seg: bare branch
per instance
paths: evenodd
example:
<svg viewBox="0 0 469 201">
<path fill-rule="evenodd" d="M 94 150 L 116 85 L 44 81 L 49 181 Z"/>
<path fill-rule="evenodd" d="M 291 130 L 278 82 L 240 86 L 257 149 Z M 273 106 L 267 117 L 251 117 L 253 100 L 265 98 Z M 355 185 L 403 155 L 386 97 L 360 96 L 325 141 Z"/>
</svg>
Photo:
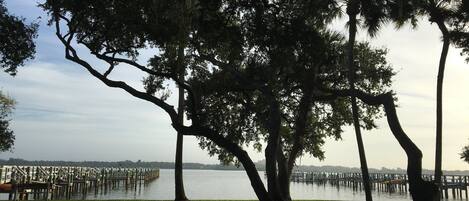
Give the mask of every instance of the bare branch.
<svg viewBox="0 0 469 201">
<path fill-rule="evenodd" d="M 106 61 L 110 64 L 110 66 L 107 71 L 102 75 L 105 77 L 106 77 L 111 73 L 115 66 L 115 62 L 110 61 Z M 114 52 L 112 57 L 114 58 L 116 53 L 115 54 Z"/>
<path fill-rule="evenodd" d="M 58 20 L 56 20 L 56 27 L 57 31 L 56 34 L 65 47 L 66 48 L 65 55 L 67 59 L 79 64 L 89 71 L 92 75 L 100 80 L 105 84 L 110 87 L 116 88 L 120 88 L 126 91 L 133 96 L 141 99 L 146 100 L 158 106 L 167 112 L 171 119 L 173 123 L 176 122 L 177 114 L 173 107 L 162 100 L 151 95 L 147 93 L 142 92 L 130 86 L 124 82 L 120 81 L 116 81 L 108 79 L 107 77 L 101 74 L 96 70 L 87 62 L 79 58 L 77 54 L 75 49 L 72 47 L 70 43 L 74 34 L 70 35 L 68 39 L 66 39 L 61 35 L 60 30 L 60 25 Z"/>
</svg>

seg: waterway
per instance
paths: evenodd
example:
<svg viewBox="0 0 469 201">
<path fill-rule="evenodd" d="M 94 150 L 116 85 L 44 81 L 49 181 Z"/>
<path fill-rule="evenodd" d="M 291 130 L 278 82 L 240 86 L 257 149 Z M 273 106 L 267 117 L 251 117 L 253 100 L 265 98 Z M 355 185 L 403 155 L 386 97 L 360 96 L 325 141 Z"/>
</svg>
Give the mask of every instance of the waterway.
<svg viewBox="0 0 469 201">
<path fill-rule="evenodd" d="M 184 170 L 184 183 L 186 195 L 191 199 L 257 199 L 245 171 L 197 170 Z M 76 195 L 71 199 L 143 199 L 174 200 L 174 170 L 162 169 L 159 178 L 151 182 L 136 189 L 126 189 L 122 187 L 109 190 L 107 193 L 99 192 L 98 193 L 90 192 L 84 197 L 81 195 Z M 301 183 L 291 182 L 291 194 L 293 199 L 309 199 L 332 200 L 365 200 L 365 195 L 363 191 L 354 191 L 350 188 L 344 187 L 337 187 L 326 184 Z M 373 192 L 373 196 L 375 200 L 388 201 L 411 201 L 410 195 L 406 194 L 393 193 Z M 264 183 L 267 183 L 263 172 L 259 172 L 262 178 Z"/>
</svg>

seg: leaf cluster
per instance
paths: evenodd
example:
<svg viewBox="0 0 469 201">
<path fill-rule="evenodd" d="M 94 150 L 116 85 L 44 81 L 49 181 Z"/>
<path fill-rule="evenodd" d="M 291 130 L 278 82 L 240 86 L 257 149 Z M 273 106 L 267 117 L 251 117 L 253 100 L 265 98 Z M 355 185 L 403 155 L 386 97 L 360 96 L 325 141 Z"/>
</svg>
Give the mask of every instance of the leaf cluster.
<svg viewBox="0 0 469 201">
<path fill-rule="evenodd" d="M 0 67 L 4 69 L 5 72 L 13 76 L 16 75 L 17 69 L 20 66 L 24 65 L 24 62 L 30 59 L 34 59 L 35 49 L 36 47 L 33 40 L 37 37 L 38 24 L 34 23 L 26 24 L 25 19 L 10 14 L 4 4 L 4 0 L 0 0 Z"/>
<path fill-rule="evenodd" d="M 0 91 L 0 152 L 2 152 L 12 150 L 12 148 L 14 144 L 15 137 L 13 132 L 10 128 L 10 120 L 11 122 L 10 116 L 14 108 L 15 102 L 14 100 Z"/>
</svg>

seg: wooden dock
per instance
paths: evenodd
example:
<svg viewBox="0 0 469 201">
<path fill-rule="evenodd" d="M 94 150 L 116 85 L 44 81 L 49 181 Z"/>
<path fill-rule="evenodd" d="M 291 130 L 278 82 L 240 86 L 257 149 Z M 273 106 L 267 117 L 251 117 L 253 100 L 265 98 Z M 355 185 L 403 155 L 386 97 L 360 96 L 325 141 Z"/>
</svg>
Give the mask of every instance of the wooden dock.
<svg viewBox="0 0 469 201">
<path fill-rule="evenodd" d="M 111 188 L 123 185 L 126 189 L 131 188 L 137 189 L 137 185 L 142 185 L 159 177 L 159 169 L 141 168 L 98 168 L 84 167 L 30 166 L 0 166 L 0 193 L 8 193 L 9 200 L 17 200 L 40 199 L 44 200 L 53 199 L 70 199 L 70 196 L 80 194 L 85 195 L 89 192 L 106 192 Z"/>
<path fill-rule="evenodd" d="M 295 182 L 311 182 L 323 184 L 329 184 L 338 187 L 343 186 L 352 188 L 354 190 L 359 191 L 363 190 L 362 179 L 361 173 L 343 173 L 321 172 L 299 172 L 297 171 L 292 174 L 291 180 Z M 370 181 L 371 189 L 376 191 L 394 193 L 408 193 L 408 178 L 406 174 L 382 173 L 370 173 Z M 451 191 L 452 198 L 463 198 L 463 194 L 466 199 L 468 199 L 468 186 L 469 176 L 463 175 L 444 175 L 442 178 L 442 185 L 440 189 L 442 197 L 448 199 Z M 430 181 L 434 179 L 433 175 L 423 175 L 424 180 Z"/>
</svg>

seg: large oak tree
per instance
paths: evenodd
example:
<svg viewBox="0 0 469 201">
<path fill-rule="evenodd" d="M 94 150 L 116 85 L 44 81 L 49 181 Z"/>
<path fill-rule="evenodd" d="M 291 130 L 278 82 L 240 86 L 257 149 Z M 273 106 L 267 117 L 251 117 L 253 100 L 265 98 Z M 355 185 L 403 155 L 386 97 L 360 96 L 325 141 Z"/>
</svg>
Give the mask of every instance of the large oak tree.
<svg viewBox="0 0 469 201">
<path fill-rule="evenodd" d="M 373 120 L 380 115 L 379 106 L 383 106 L 390 127 L 395 137 L 407 154 L 410 190 L 414 200 L 426 200 L 435 189 L 432 183 L 424 181 L 421 176 L 421 152 L 401 128 L 396 113 L 392 93 L 387 91 L 393 73 L 385 59 L 385 51 L 371 48 L 365 43 L 358 43 L 355 48 L 358 69 L 354 81 L 356 88 L 351 90 L 348 85 L 345 44 L 342 36 L 327 29 L 327 25 L 337 16 L 340 9 L 334 1 L 204 1 L 196 2 L 190 13 L 191 22 L 187 32 L 187 42 L 184 49 L 187 75 L 181 80 L 181 71 L 177 64 L 176 53 L 168 48 L 176 43 L 180 29 L 173 8 L 175 1 L 122 1 L 114 0 L 92 1 L 49 0 L 43 6 L 51 15 L 51 23 L 57 30 L 56 35 L 64 46 L 66 59 L 78 64 L 109 87 L 121 88 L 133 96 L 150 102 L 162 109 L 169 115 L 173 128 L 181 134 L 199 137 L 201 146 L 225 162 L 236 161 L 243 165 L 259 200 L 290 200 L 288 189 L 289 175 L 297 157 L 303 154 L 321 155 L 320 145 L 325 136 L 340 137 L 341 127 L 352 123 L 352 116 L 347 99 L 353 97 L 360 99 L 362 104 L 357 107 L 364 128 L 374 128 Z M 131 86 L 124 81 L 112 79 L 112 72 L 124 66 L 138 69 L 152 77 L 146 91 Z M 187 93 L 185 111 L 190 121 L 189 125 L 181 124 L 179 113 L 165 100 L 168 96 L 166 82 L 173 82 Z M 251 145 L 262 151 L 262 144 L 266 145 L 264 151 L 266 159 L 267 189 L 263 184 L 254 164 L 244 147 Z M 146 65 L 137 60 L 139 51 L 149 48 L 155 49 L 155 55 Z M 84 47 L 92 55 L 108 64 L 103 67 L 94 65 L 87 58 L 88 54 L 78 48 Z"/>
</svg>

